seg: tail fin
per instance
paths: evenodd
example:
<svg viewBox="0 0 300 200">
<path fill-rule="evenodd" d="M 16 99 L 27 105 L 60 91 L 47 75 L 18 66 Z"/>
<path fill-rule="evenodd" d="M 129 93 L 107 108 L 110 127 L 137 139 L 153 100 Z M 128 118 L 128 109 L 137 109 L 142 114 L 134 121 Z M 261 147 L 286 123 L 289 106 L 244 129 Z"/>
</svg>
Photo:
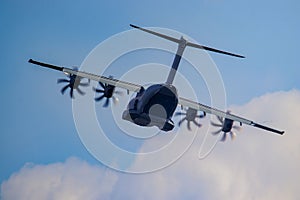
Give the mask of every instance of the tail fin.
<svg viewBox="0 0 300 200">
<path fill-rule="evenodd" d="M 244 56 L 228 52 L 220 50 L 205 46 L 202 45 L 189 42 L 187 42 L 187 46 L 193 47 L 196 48 L 203 49 L 209 51 L 210 51 L 227 55 L 241 58 L 245 58 Z M 135 25 L 130 24 L 131 27 L 138 29 L 143 31 L 157 36 L 174 42 L 179 43 L 180 43 L 181 40 L 176 38 L 171 37 L 157 32 L 142 28 Z"/>
</svg>

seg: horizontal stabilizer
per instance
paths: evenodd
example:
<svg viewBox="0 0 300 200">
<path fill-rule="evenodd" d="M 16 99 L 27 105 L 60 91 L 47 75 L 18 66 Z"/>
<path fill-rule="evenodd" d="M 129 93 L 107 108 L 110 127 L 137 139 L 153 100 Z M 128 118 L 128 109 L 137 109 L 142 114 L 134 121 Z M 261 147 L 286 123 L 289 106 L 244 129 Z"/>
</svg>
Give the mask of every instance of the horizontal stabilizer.
<svg viewBox="0 0 300 200">
<path fill-rule="evenodd" d="M 202 49 L 209 51 L 210 51 L 227 55 L 241 58 L 245 58 L 244 56 L 228 52 L 220 50 L 205 46 L 202 45 L 189 42 L 188 41 L 186 45 L 192 47 Z M 140 27 L 132 24 L 129 25 L 132 27 L 143 31 L 157 36 L 174 42 L 179 43 L 180 43 L 181 40 L 176 38 L 165 35 L 160 33 L 143 28 Z"/>
<path fill-rule="evenodd" d="M 135 25 L 130 24 L 131 27 L 138 29 L 143 31 L 157 36 L 177 43 L 180 43 L 180 40 L 166 35 L 159 33 L 146 29 L 139 27 Z"/>
<path fill-rule="evenodd" d="M 228 52 L 216 49 L 209 47 L 208 47 L 201 45 L 193 43 L 188 42 L 187 45 L 188 46 L 196 48 L 203 49 L 205 50 L 214 52 L 223 54 L 227 55 L 241 58 L 245 58 L 245 57 L 241 55 L 235 54 Z"/>
</svg>

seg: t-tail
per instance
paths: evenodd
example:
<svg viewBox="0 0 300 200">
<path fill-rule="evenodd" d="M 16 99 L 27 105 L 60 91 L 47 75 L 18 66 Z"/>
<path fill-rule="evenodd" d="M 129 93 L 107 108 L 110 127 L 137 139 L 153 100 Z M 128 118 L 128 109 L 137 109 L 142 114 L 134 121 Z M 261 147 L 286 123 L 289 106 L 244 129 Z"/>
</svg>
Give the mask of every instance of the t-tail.
<svg viewBox="0 0 300 200">
<path fill-rule="evenodd" d="M 172 84 L 173 81 L 175 77 L 181 58 L 186 47 L 192 47 L 205 50 L 227 55 L 241 58 L 245 58 L 244 56 L 228 52 L 209 47 L 202 45 L 194 43 L 192 43 L 186 40 L 182 37 L 179 39 L 166 35 L 150 30 L 134 25 L 130 24 L 131 27 L 138 29 L 143 31 L 157 36 L 168 40 L 173 42 L 178 43 L 178 48 L 173 62 L 172 67 L 170 71 L 167 79 L 166 84 Z"/>
</svg>

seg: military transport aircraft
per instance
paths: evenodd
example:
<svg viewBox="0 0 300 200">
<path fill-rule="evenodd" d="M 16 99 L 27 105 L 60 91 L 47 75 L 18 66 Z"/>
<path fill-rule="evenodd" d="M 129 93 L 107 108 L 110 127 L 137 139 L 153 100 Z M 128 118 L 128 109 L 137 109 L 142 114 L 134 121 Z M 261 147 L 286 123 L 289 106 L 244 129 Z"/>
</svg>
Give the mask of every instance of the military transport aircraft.
<svg viewBox="0 0 300 200">
<path fill-rule="evenodd" d="M 175 127 L 172 117 L 178 115 L 184 115 L 183 119 L 179 121 L 179 125 L 186 119 L 188 128 L 190 131 L 190 122 L 193 122 L 197 126 L 202 126 L 194 119 L 204 117 L 207 113 L 216 115 L 220 123 L 220 124 L 212 122 L 210 123 L 214 126 L 220 127 L 220 129 L 212 134 L 216 135 L 222 133 L 224 133 L 220 141 L 225 141 L 227 134 L 230 134 L 232 138 L 234 137 L 233 128 L 240 128 L 234 125 L 234 121 L 239 122 L 240 125 L 245 124 L 283 135 L 285 131 L 280 131 L 257 123 L 253 121 L 211 107 L 188 99 L 177 96 L 177 88 L 172 84 L 184 51 L 186 47 L 191 47 L 236 57 L 244 58 L 244 56 L 223 51 L 198 44 L 192 43 L 182 37 L 179 39 L 130 24 L 131 27 L 135 28 L 176 43 L 179 45 L 172 65 L 165 83 L 157 84 L 153 84 L 146 88 L 141 85 L 115 79 L 111 77 L 107 77 L 73 69 L 53 65 L 37 61 L 30 59 L 29 62 L 30 63 L 60 71 L 61 71 L 69 76 L 69 80 L 65 79 L 59 79 L 57 83 L 67 83 L 67 85 L 62 88 L 61 93 L 63 94 L 70 87 L 70 95 L 72 99 L 74 90 L 83 95 L 85 93 L 78 87 L 83 86 L 88 86 L 90 80 L 97 81 L 102 88 L 101 89 L 93 88 L 96 93 L 101 93 L 102 95 L 95 98 L 96 102 L 106 98 L 104 105 L 104 107 L 108 107 L 110 98 L 114 99 L 115 87 L 122 88 L 136 93 L 136 95 L 129 103 L 122 115 L 122 119 L 126 120 L 140 126 L 155 126 L 164 131 L 170 131 Z M 187 109 L 186 113 L 178 112 L 174 113 L 178 105 L 189 109 Z M 158 105 L 161 109 L 152 109 L 152 107 Z M 81 82 L 85 77 L 89 82 Z M 198 111 L 202 112 L 204 114 L 198 114 Z"/>
</svg>

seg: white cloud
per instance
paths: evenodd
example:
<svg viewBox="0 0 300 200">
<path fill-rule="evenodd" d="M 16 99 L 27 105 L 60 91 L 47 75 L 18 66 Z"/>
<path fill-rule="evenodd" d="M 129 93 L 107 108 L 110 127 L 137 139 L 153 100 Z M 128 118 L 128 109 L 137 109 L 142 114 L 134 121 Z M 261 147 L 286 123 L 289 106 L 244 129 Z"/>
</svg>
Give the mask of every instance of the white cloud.
<svg viewBox="0 0 300 200">
<path fill-rule="evenodd" d="M 300 137 L 298 133 L 300 126 L 298 115 L 300 114 L 300 92 L 296 90 L 286 92 L 278 92 L 262 96 L 254 99 L 244 106 L 234 106 L 230 108 L 234 113 L 241 114 L 262 123 L 275 127 L 284 129 L 286 133 L 283 137 L 251 127 L 245 125 L 235 141 L 218 144 L 213 153 L 204 160 L 198 160 L 199 145 L 197 141 L 182 158 L 169 167 L 154 173 L 139 175 L 126 174 L 104 169 L 96 166 L 92 166 L 85 162 L 77 159 L 69 159 L 64 163 L 45 165 L 26 166 L 11 176 L 1 187 L 2 196 L 3 200 L 12 199 L 110 199 L 182 199 L 186 198 L 195 199 L 300 199 L 300 194 L 298 190 L 300 177 Z M 146 143 L 142 149 L 147 148 L 152 143 Z M 136 160 L 134 164 L 138 164 L 142 161 Z"/>
<path fill-rule="evenodd" d="M 98 200 L 100 196 L 103 199 L 110 199 L 115 182 L 117 179 L 117 174 L 115 174 L 110 170 L 96 166 L 93 166 L 83 161 L 76 158 L 70 158 L 65 162 L 46 165 L 37 165 L 27 164 L 18 172 L 12 175 L 9 180 L 2 183 L 1 188 L 1 199 L 6 200 L 15 200 L 19 199 L 30 200 L 38 200 L 42 199 L 47 200 L 59 199 L 70 200 L 82 200 L 80 199 Z"/>
</svg>

